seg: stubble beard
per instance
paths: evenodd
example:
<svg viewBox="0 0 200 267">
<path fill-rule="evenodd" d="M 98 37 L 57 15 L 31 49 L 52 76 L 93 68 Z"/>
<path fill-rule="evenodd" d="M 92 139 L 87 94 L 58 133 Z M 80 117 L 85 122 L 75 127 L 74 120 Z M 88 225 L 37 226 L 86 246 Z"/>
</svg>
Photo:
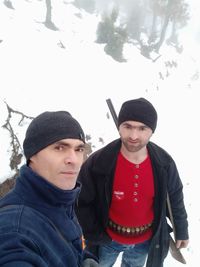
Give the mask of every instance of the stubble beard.
<svg viewBox="0 0 200 267">
<path fill-rule="evenodd" d="M 132 152 L 134 153 L 139 151 L 145 147 L 145 145 L 140 143 L 134 144 L 130 144 L 130 141 L 129 143 L 125 141 L 122 141 L 123 145 L 128 152 Z"/>
</svg>

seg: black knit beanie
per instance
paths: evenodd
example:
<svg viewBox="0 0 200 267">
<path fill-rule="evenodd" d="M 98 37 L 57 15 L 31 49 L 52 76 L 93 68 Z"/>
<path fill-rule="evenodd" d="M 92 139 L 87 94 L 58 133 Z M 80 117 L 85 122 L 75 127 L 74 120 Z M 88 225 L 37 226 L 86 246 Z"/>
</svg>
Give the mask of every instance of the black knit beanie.
<svg viewBox="0 0 200 267">
<path fill-rule="evenodd" d="M 73 118 L 69 112 L 65 111 L 59 111 L 51 112 L 47 111 L 34 118 L 27 129 L 25 139 L 23 143 L 23 147 L 26 160 L 28 160 L 35 154 L 49 145 L 60 140 L 68 138 L 79 139 L 85 143 L 85 136 L 83 131 L 80 125 L 77 120 Z"/>
<path fill-rule="evenodd" d="M 122 122 L 127 121 L 136 121 L 144 123 L 146 125 L 151 128 L 153 132 L 155 131 L 157 123 L 157 113 L 155 109 L 151 103 L 147 100 L 144 98 L 137 98 L 139 99 L 135 99 L 127 101 L 123 103 L 118 116 L 118 128 Z"/>
</svg>

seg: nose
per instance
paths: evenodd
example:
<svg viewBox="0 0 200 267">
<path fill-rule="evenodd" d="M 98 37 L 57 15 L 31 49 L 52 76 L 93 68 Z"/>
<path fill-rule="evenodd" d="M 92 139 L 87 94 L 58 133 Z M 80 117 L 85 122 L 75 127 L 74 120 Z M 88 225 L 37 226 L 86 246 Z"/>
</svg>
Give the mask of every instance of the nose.
<svg viewBox="0 0 200 267">
<path fill-rule="evenodd" d="M 76 162 L 77 161 L 77 157 L 75 151 L 71 150 L 67 152 L 64 159 L 65 164 L 71 164 Z"/>
<path fill-rule="evenodd" d="M 134 128 L 133 128 L 130 133 L 130 138 L 133 139 L 133 140 L 138 138 L 138 130 Z"/>
</svg>

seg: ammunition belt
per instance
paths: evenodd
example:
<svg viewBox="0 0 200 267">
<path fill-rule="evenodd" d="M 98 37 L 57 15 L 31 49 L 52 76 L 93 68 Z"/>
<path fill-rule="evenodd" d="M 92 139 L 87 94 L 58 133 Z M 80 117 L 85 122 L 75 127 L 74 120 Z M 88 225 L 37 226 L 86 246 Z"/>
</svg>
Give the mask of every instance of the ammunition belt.
<svg viewBox="0 0 200 267">
<path fill-rule="evenodd" d="M 128 227 L 117 224 L 110 219 L 109 218 L 108 226 L 111 230 L 118 233 L 119 234 L 127 236 L 135 236 L 140 235 L 144 233 L 151 228 L 152 224 L 152 221 L 151 223 L 140 226 L 134 227 Z"/>
</svg>

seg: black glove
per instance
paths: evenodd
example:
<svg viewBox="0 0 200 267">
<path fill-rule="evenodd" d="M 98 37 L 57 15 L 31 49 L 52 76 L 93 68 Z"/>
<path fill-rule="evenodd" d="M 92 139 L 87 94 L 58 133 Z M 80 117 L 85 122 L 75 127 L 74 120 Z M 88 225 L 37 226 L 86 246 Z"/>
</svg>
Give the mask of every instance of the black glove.
<svg viewBox="0 0 200 267">
<path fill-rule="evenodd" d="M 95 260 L 91 258 L 88 258 L 84 260 L 82 264 L 82 267 L 98 267 L 99 265 Z"/>
</svg>

